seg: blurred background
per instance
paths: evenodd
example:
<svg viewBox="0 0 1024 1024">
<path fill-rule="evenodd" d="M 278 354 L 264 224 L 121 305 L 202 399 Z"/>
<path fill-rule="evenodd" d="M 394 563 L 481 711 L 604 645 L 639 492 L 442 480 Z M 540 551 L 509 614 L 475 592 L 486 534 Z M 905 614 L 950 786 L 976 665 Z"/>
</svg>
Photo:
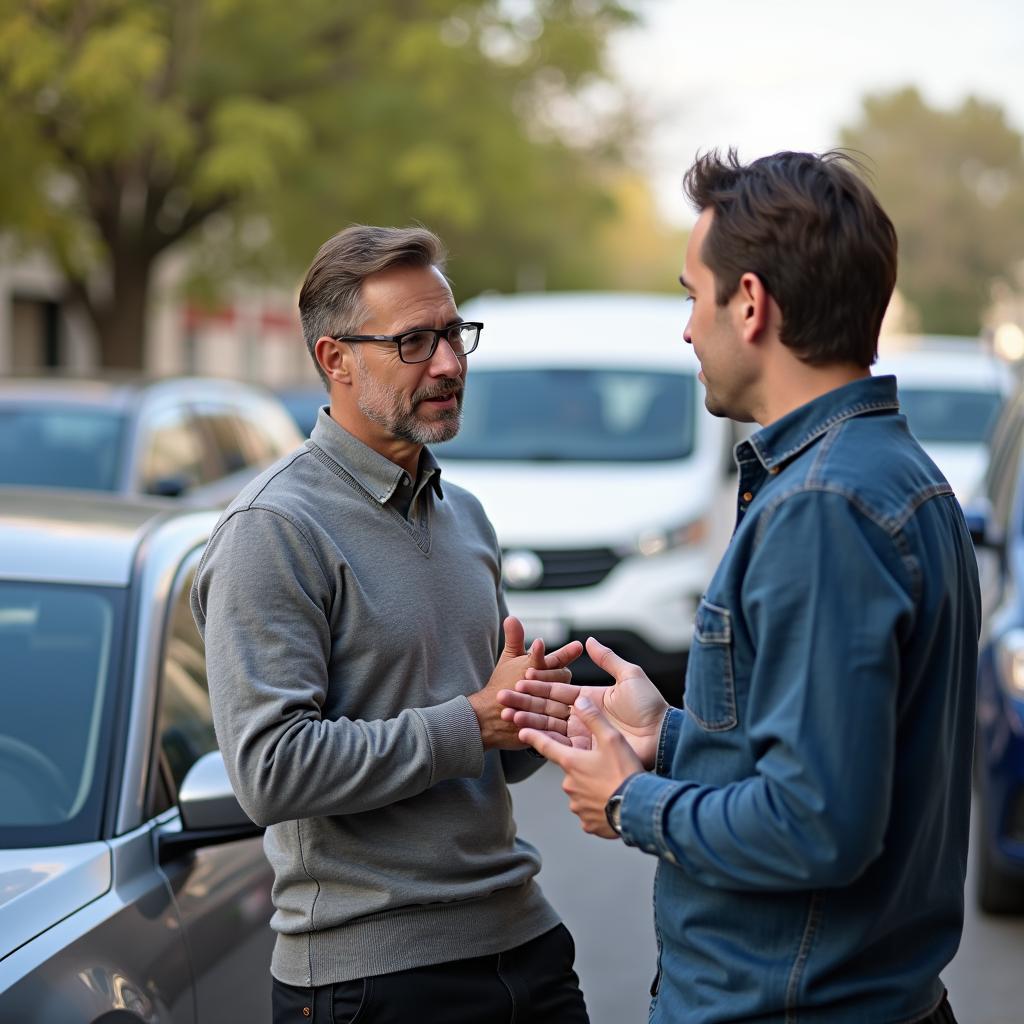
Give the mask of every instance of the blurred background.
<svg viewBox="0 0 1024 1024">
<path fill-rule="evenodd" d="M 201 372 L 282 385 L 314 379 L 297 334 L 296 284 L 324 237 L 350 223 L 426 223 L 448 243 L 457 300 L 481 293 L 578 289 L 673 291 L 690 218 L 679 189 L 681 174 L 699 148 L 736 145 L 745 160 L 780 149 L 821 149 L 844 144 L 861 152 L 902 239 L 897 329 L 988 337 L 1014 358 L 1024 354 L 1024 155 L 1024 80 L 1019 61 L 1024 15 L 1012 0 L 865 2 L 855 12 L 805 0 L 708 6 L 658 0 L 382 0 L 370 6 L 299 0 L 283 5 L 265 0 L 3 0 L 0 9 L 0 370 L 133 368 L 159 375 Z"/>
<path fill-rule="evenodd" d="M 40 484 L 217 507 L 309 430 L 322 392 L 298 327 L 297 286 L 320 243 L 349 223 L 426 224 L 450 247 L 449 275 L 463 312 L 486 321 L 463 440 L 440 454 L 447 473 L 482 493 L 504 548 L 511 606 L 544 635 L 565 638 L 595 630 L 659 672 L 658 684 L 679 703 L 693 605 L 728 537 L 736 494 L 730 450 L 744 428 L 706 417 L 683 329 L 685 315 L 677 279 L 694 216 L 681 197 L 680 178 L 697 151 L 735 146 L 744 161 L 780 150 L 854 149 L 900 235 L 899 284 L 883 329 L 879 372 L 896 372 L 910 425 L 956 487 L 977 542 L 987 605 L 978 737 L 978 807 L 964 945 L 944 976 L 961 1021 L 1006 1024 L 1020 1020 L 1018 966 L 1024 944 L 1024 588 L 1024 421 L 1019 381 L 1024 348 L 1024 10 L 1018 0 L 865 0 L 854 6 L 795 0 L 698 4 L 677 0 L 203 0 L 0 0 L 0 485 Z M 581 835 L 549 766 L 514 793 L 518 824 L 546 858 L 541 880 L 577 938 L 579 970 L 595 1024 L 644 1019 L 654 957 L 648 856 Z M 74 626 L 82 649 L 99 644 L 92 619 L 48 615 L 19 581 L 60 589 L 100 529 L 151 529 L 152 508 L 28 495 L 0 486 L 0 642 L 60 653 L 47 672 L 57 694 L 73 650 L 44 632 Z M 188 769 L 214 747 L 201 648 L 182 603 L 172 631 L 124 639 L 157 666 L 147 686 L 181 696 L 173 730 L 151 720 L 161 697 L 136 698 L 141 732 L 161 736 L 177 756 L 157 817 L 131 827 L 165 829 Z M 73 824 L 58 790 L 87 786 L 70 768 L 45 807 L 23 770 L 21 806 L 0 797 L 0 906 L 16 913 L 24 962 L 37 928 L 3 858 L 48 846 L 45 863 L 61 861 L 70 841 L 112 842 L 111 829 Z M 486 435 L 502 394 L 529 381 L 592 400 L 595 426 L 537 428 L 537 418 L 558 403 L 538 403 L 525 424 L 557 453 L 500 423 Z M 0 733 L 44 753 L 59 696 L 24 736 L 18 732 L 42 669 L 27 656 L 0 665 Z M 499 487 L 514 476 L 563 490 L 558 517 L 516 507 Z M 135 569 L 86 570 L 72 583 L 148 578 Z M 223 937 L 204 951 L 220 965 L 239 927 L 226 916 Z M 253 929 L 268 915 L 265 878 L 248 905 Z M 266 943 L 255 955 L 235 949 L 234 970 L 261 972 Z M 15 968 L 0 948 L 0 1010 Z M 185 862 L 150 866 L 160 887 Z M 229 843 L 219 856 L 225 878 L 238 868 Z M 175 599 L 186 600 L 190 548 Z M 100 936 L 89 953 L 102 961 L 111 950 Z M 221 998 L 212 967 L 205 998 Z M 146 622 L 146 587 L 132 588 Z M 635 509 L 631 494 L 659 494 Z"/>
</svg>

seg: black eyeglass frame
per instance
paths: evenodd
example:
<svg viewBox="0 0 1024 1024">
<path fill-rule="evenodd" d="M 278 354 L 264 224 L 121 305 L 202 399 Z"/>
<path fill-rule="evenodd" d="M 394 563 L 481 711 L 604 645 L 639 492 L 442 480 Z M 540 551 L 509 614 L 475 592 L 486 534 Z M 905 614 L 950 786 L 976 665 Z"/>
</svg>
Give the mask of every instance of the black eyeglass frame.
<svg viewBox="0 0 1024 1024">
<path fill-rule="evenodd" d="M 362 342 L 388 342 L 397 344 L 399 359 L 404 363 L 411 365 L 429 361 L 433 357 L 442 338 L 450 343 L 451 332 L 467 327 L 476 328 L 476 335 L 472 347 L 455 354 L 461 359 L 477 349 L 484 324 L 477 321 L 461 321 L 441 329 L 417 328 L 394 335 L 354 335 L 332 336 L 335 341 Z M 433 342 L 427 355 L 421 359 L 407 360 L 403 354 L 403 340 L 417 334 L 433 334 Z"/>
</svg>

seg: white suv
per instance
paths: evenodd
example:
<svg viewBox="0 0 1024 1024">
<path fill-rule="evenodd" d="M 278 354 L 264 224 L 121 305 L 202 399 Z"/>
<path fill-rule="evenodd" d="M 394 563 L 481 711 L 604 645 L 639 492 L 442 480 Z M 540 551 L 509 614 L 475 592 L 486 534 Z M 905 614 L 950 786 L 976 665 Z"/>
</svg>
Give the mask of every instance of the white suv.
<svg viewBox="0 0 1024 1024">
<path fill-rule="evenodd" d="M 542 636 L 550 647 L 593 634 L 627 658 L 642 664 L 674 699 L 680 695 L 696 605 L 727 542 L 735 519 L 735 470 L 732 453 L 737 425 L 706 413 L 696 357 L 683 339 L 686 311 L 682 297 L 598 293 L 481 296 L 459 307 L 463 318 L 485 322 L 480 348 L 471 355 L 462 429 L 456 439 L 434 449 L 447 477 L 478 495 L 493 523 L 503 550 L 503 568 L 510 610 L 526 622 L 528 636 Z M 577 678 L 607 678 L 585 659 L 573 667 Z"/>
</svg>

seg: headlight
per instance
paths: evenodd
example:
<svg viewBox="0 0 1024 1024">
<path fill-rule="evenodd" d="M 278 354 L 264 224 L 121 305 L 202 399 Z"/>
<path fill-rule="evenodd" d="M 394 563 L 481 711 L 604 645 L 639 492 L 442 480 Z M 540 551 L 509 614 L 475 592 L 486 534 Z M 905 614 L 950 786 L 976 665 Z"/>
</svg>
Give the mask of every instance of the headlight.
<svg viewBox="0 0 1024 1024">
<path fill-rule="evenodd" d="M 996 652 L 1000 670 L 999 675 L 1004 688 L 1010 695 L 1019 699 L 1024 699 L 1024 629 L 1011 629 L 999 639 Z"/>
<path fill-rule="evenodd" d="M 705 541 L 707 534 L 706 518 L 698 518 L 675 528 L 664 530 L 653 529 L 642 532 L 637 538 L 634 550 L 629 553 L 648 557 L 655 556 L 673 549 L 692 545 Z"/>
</svg>

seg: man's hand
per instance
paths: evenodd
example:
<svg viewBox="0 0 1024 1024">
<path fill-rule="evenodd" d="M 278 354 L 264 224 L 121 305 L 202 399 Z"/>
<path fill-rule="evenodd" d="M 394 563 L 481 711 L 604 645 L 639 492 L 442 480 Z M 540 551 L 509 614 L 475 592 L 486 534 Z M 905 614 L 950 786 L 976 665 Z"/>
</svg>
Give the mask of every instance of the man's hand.
<svg viewBox="0 0 1024 1024">
<path fill-rule="evenodd" d="M 646 770 L 654 767 L 661 727 L 669 705 L 639 666 L 627 662 L 594 638 L 588 638 L 587 651 L 595 663 L 615 678 L 615 686 L 582 686 L 541 678 L 532 667 L 515 685 L 515 690 L 502 690 L 496 697 L 505 708 L 502 717 L 522 728 L 546 732 L 554 741 L 580 749 L 590 749 L 593 734 L 572 710 L 581 696 L 592 702 L 629 744 Z"/>
<path fill-rule="evenodd" d="M 503 720 L 501 716 L 503 706 L 497 702 L 497 694 L 503 689 L 509 688 L 528 671 L 541 683 L 567 685 L 572 677 L 569 665 L 582 654 L 583 647 L 577 640 L 546 655 L 543 640 L 535 638 L 528 653 L 524 647 L 525 634 L 521 622 L 511 615 L 503 623 L 505 645 L 494 671 L 484 688 L 468 697 L 479 722 L 484 749 L 524 749 L 525 745 L 518 738 L 519 727 L 510 720 Z"/>
<path fill-rule="evenodd" d="M 581 695 L 574 705 L 574 715 L 591 736 L 590 748 L 568 745 L 548 731 L 524 729 L 518 734 L 521 740 L 561 767 L 565 773 L 562 787 L 569 797 L 569 809 L 578 816 L 585 831 L 606 838 L 618 838 L 606 820 L 605 807 L 609 798 L 626 778 L 642 770 L 643 766 L 627 741 L 587 697 Z"/>
</svg>

